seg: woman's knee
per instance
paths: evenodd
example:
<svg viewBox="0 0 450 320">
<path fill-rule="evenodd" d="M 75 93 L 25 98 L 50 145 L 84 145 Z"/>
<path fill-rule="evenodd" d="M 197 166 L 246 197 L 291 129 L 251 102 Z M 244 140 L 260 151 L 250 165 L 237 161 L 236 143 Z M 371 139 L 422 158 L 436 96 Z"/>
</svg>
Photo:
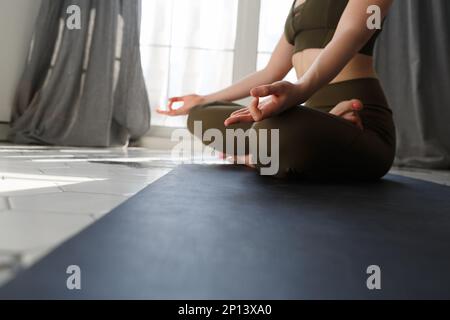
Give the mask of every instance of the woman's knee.
<svg viewBox="0 0 450 320">
<path fill-rule="evenodd" d="M 303 172 L 307 166 L 308 160 L 312 155 L 308 135 L 304 133 L 304 128 L 301 128 L 303 121 L 289 121 L 284 117 L 276 116 L 254 124 L 253 128 L 256 132 L 258 139 L 258 145 L 251 154 L 253 159 L 257 159 L 257 167 L 262 174 L 264 169 L 270 168 L 272 173 L 276 164 L 277 170 L 274 176 L 282 178 L 297 172 Z M 261 159 L 271 159 L 270 163 L 266 163 Z"/>
<path fill-rule="evenodd" d="M 271 158 L 278 158 L 279 168 L 276 176 L 283 177 L 289 175 L 303 175 L 310 171 L 320 163 L 329 163 L 330 159 L 329 154 L 339 153 L 339 146 L 344 145 L 346 140 L 351 141 L 347 125 L 344 125 L 329 115 L 317 110 L 312 110 L 306 107 L 295 107 L 282 114 L 262 121 L 257 123 L 252 127 L 258 131 L 258 136 L 262 136 L 267 135 L 267 149 L 272 151 Z M 257 167 L 262 167 L 259 163 Z"/>
</svg>

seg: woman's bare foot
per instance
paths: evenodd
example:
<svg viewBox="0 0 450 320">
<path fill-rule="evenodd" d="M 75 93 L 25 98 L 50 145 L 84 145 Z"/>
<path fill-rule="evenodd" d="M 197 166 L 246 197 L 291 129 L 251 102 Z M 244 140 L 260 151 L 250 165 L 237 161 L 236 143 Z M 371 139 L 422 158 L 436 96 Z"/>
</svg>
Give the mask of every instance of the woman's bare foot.
<svg viewBox="0 0 450 320">
<path fill-rule="evenodd" d="M 225 153 L 221 152 L 217 152 L 217 155 L 218 159 L 222 160 L 226 160 L 227 159 L 227 155 Z"/>
<path fill-rule="evenodd" d="M 363 104 L 360 100 L 354 99 L 352 100 L 344 101 L 335 106 L 330 112 L 330 113 L 340 117 L 353 123 L 362 130 L 364 129 L 359 113 L 363 108 Z"/>
</svg>

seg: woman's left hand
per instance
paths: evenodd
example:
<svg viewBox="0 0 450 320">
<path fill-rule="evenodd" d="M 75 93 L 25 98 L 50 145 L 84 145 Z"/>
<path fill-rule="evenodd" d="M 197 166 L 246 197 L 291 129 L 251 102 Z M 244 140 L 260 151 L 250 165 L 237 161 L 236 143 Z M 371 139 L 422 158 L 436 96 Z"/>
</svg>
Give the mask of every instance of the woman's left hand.
<svg viewBox="0 0 450 320">
<path fill-rule="evenodd" d="M 227 126 L 238 123 L 249 122 L 258 122 L 281 113 L 292 107 L 296 106 L 303 102 L 302 92 L 301 94 L 299 87 L 287 81 L 282 81 L 269 85 L 261 86 L 251 90 L 251 94 L 254 98 L 248 108 L 241 109 L 232 113 L 229 118 L 225 120 L 225 126 Z M 263 97 L 267 98 L 260 100 Z"/>
</svg>

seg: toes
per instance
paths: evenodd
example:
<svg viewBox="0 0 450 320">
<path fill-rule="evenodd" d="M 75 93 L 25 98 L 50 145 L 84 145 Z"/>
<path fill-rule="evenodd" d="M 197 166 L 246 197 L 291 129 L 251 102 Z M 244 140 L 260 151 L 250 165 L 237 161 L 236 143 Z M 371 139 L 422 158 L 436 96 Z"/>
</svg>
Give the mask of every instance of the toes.
<svg viewBox="0 0 450 320">
<path fill-rule="evenodd" d="M 336 106 L 329 112 L 337 116 L 342 116 L 346 114 L 347 113 L 354 111 L 360 111 L 363 109 L 363 105 L 361 101 L 356 99 L 351 100 L 343 101 L 336 105 Z"/>
<path fill-rule="evenodd" d="M 255 169 L 256 168 L 253 162 L 253 159 L 251 155 L 237 156 L 236 155 L 226 158 L 232 163 L 238 165 L 244 165 L 251 168 Z"/>
<path fill-rule="evenodd" d="M 363 104 L 360 100 L 356 99 L 351 99 L 353 100 L 343 101 L 330 111 L 330 113 L 349 121 L 353 123 L 361 129 L 363 129 L 362 121 L 358 113 L 360 111 L 364 108 Z"/>
<path fill-rule="evenodd" d="M 351 105 L 353 110 L 356 111 L 360 111 L 364 108 L 363 104 L 360 100 L 356 99 L 352 99 L 354 100 L 351 100 Z"/>
<path fill-rule="evenodd" d="M 347 113 L 353 111 L 353 102 L 349 100 L 347 101 L 343 101 L 336 105 L 330 112 L 331 113 L 337 116 L 342 116 Z"/>
</svg>

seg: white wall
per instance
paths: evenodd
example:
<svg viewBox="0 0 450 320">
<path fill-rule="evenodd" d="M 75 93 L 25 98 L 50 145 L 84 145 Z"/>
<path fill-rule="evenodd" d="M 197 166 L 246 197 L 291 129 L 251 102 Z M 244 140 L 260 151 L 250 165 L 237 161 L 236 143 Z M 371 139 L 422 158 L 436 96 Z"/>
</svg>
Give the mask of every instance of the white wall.
<svg viewBox="0 0 450 320">
<path fill-rule="evenodd" d="M 23 70 L 26 59 L 34 25 L 41 1 L 39 0 L 0 0 L 0 122 L 9 122 L 12 103 L 16 86 Z"/>
</svg>

